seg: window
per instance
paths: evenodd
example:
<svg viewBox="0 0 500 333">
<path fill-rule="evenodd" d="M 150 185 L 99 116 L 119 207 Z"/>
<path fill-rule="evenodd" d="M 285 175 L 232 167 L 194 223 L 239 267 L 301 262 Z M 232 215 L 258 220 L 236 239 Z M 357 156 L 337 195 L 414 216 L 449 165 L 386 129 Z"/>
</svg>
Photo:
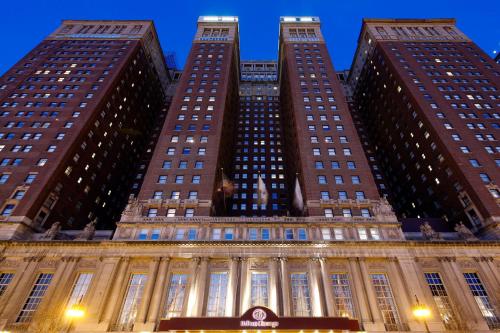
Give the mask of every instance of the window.
<svg viewBox="0 0 500 333">
<path fill-rule="evenodd" d="M 12 198 L 12 199 L 21 200 L 24 196 L 26 192 L 27 191 L 21 190 L 19 190 L 15 192 Z"/>
<path fill-rule="evenodd" d="M 371 217 L 371 213 L 370 213 L 369 209 L 365 208 L 362 208 L 361 211 L 361 216 L 364 217 Z"/>
<path fill-rule="evenodd" d="M 358 235 L 360 240 L 368 240 L 368 237 L 366 228 L 358 228 L 357 231 L 358 231 Z"/>
<path fill-rule="evenodd" d="M 161 175 L 158 177 L 158 181 L 156 181 L 160 184 L 166 184 L 167 180 L 167 176 L 165 175 Z"/>
<path fill-rule="evenodd" d="M 356 316 L 352 294 L 348 276 L 346 273 L 336 273 L 331 275 L 331 279 L 334 297 L 335 306 L 338 312 L 339 316 L 344 317 L 352 318 L 356 318 Z"/>
<path fill-rule="evenodd" d="M 469 288 L 482 314 L 490 329 L 500 329 L 500 319 L 495 309 L 490 300 L 490 298 L 479 277 L 477 273 L 463 273 L 464 277 Z"/>
<path fill-rule="evenodd" d="M 15 205 L 13 204 L 6 204 L 4 208 L 1 213 L 1 216 L 10 216 L 12 213 L 15 207 Z"/>
<path fill-rule="evenodd" d="M 322 239 L 325 240 L 331 240 L 331 230 L 328 228 L 321 228 Z"/>
<path fill-rule="evenodd" d="M 5 184 L 8 180 L 10 176 L 10 174 L 9 174 L 4 173 L 0 175 L 0 184 Z"/>
<path fill-rule="evenodd" d="M 319 194 L 321 194 L 321 199 L 324 200 L 329 200 L 330 198 L 330 193 L 327 191 L 323 191 Z"/>
<path fill-rule="evenodd" d="M 195 184 L 200 184 L 201 176 L 199 175 L 195 175 L 193 176 L 192 177 L 192 183 Z"/>
<path fill-rule="evenodd" d="M 225 315 L 227 288 L 228 280 L 228 276 L 227 272 L 214 272 L 210 274 L 208 297 L 207 303 L 206 316 L 211 317 L 221 317 Z"/>
<path fill-rule="evenodd" d="M 194 212 L 195 210 L 191 208 L 187 208 L 185 211 L 185 217 L 194 217 Z"/>
<path fill-rule="evenodd" d="M 144 288 L 146 284 L 147 280 L 147 275 L 143 274 L 131 274 L 128 284 L 126 293 L 121 309 L 118 320 L 118 325 L 120 330 L 131 330 L 135 321 L 137 315 L 138 309 L 142 299 Z"/>
<path fill-rule="evenodd" d="M 476 168 L 481 166 L 479 162 L 475 159 L 469 159 L 469 161 L 471 165 L 471 166 Z"/>
<path fill-rule="evenodd" d="M 439 273 L 424 273 L 425 278 L 431 292 L 441 318 L 447 330 L 455 330 L 459 329 L 457 321 L 457 317 L 454 310 L 450 299 L 447 293 L 446 289 Z"/>
<path fill-rule="evenodd" d="M 178 184 L 182 184 L 184 179 L 184 176 L 182 175 L 177 175 L 175 178 L 175 183 Z"/>
<path fill-rule="evenodd" d="M 292 308 L 293 316 L 300 317 L 307 317 L 311 316 L 311 304 L 309 286 L 307 273 L 291 273 L 292 301 Z"/>
<path fill-rule="evenodd" d="M 344 239 L 344 235 L 343 230 L 342 228 L 334 228 L 334 236 L 335 240 L 342 240 Z"/>
<path fill-rule="evenodd" d="M 0 273 L 0 296 L 2 296 L 4 294 L 14 275 L 13 273 Z"/>
<path fill-rule="evenodd" d="M 77 278 L 73 286 L 66 308 L 70 308 L 72 306 L 77 304 L 81 304 L 87 292 L 93 277 L 93 273 L 80 273 Z"/>
<path fill-rule="evenodd" d="M 176 213 L 176 209 L 174 208 L 169 208 L 168 210 L 167 208 L 167 212 L 166 216 L 169 217 L 175 217 Z"/>
<path fill-rule="evenodd" d="M 370 274 L 371 281 L 374 289 L 378 307 L 382 315 L 383 320 L 387 331 L 398 331 L 402 330 L 400 317 L 398 312 L 391 288 L 386 274 Z"/>
<path fill-rule="evenodd" d="M 220 240 L 221 238 L 221 231 L 223 231 L 219 228 L 213 228 L 212 231 L 212 240 Z"/>
<path fill-rule="evenodd" d="M 269 277 L 267 273 L 256 272 L 252 272 L 251 277 L 251 306 L 261 306 L 268 307 L 269 289 Z"/>
<path fill-rule="evenodd" d="M 330 218 L 334 217 L 333 210 L 334 209 L 326 208 L 328 209 L 324 209 L 324 215 L 325 217 Z"/>
<path fill-rule="evenodd" d="M 40 273 L 25 303 L 16 320 L 16 322 L 21 323 L 25 323 L 30 322 L 32 318 L 43 298 L 48 288 L 53 277 L 53 273 Z"/>
<path fill-rule="evenodd" d="M 188 274 L 172 274 L 170 278 L 165 306 L 164 305 L 163 316 L 164 318 L 181 317 L 186 291 L 188 278 Z"/>
<path fill-rule="evenodd" d="M 327 181 L 326 176 L 322 175 L 318 176 L 317 175 L 318 183 L 319 184 L 327 184 Z"/>
<path fill-rule="evenodd" d="M 158 210 L 155 208 L 150 208 L 149 210 L 148 208 L 147 217 L 156 217 L 157 215 Z"/>
</svg>

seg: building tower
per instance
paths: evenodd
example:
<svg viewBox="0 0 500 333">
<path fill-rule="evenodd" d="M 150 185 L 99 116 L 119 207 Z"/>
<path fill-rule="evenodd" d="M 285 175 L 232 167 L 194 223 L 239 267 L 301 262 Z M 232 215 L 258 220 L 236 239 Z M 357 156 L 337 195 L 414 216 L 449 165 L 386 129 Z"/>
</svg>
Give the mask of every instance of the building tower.
<svg viewBox="0 0 500 333">
<path fill-rule="evenodd" d="M 94 220 L 102 227 L 110 228 L 125 205 L 133 171 L 129 166 L 134 164 L 148 140 L 148 134 L 161 110 L 165 108 L 164 93 L 170 80 L 152 21 L 64 21 L 58 28 L 0 78 L 0 218 L 4 237 L 16 238 L 33 229 L 50 227 L 54 222 L 59 222 L 63 228 L 77 229 Z"/>
<path fill-rule="evenodd" d="M 288 183 L 293 185 L 298 174 L 306 209 L 302 212 L 295 210 L 294 215 L 324 216 L 328 217 L 339 216 L 350 217 L 354 215 L 363 216 L 371 216 L 373 207 L 371 203 L 377 202 L 380 197 L 364 153 L 339 82 L 332 64 L 325 42 L 321 33 L 319 17 L 282 17 L 280 28 L 279 68 L 282 109 L 284 125 Z"/>
<path fill-rule="evenodd" d="M 385 171 L 391 194 L 391 201 L 400 217 L 438 217 L 443 219 L 443 230 L 452 230 L 456 223 L 463 222 L 476 232 L 498 236 L 500 216 L 499 168 L 500 164 L 498 137 L 499 122 L 498 95 L 500 72 L 496 63 L 458 29 L 453 19 L 409 20 L 364 19 L 349 79 L 355 106 L 367 125 L 370 138 L 375 147 L 381 169 Z"/>
<path fill-rule="evenodd" d="M 199 17 L 197 31 L 173 100 L 140 192 L 137 198 L 143 207 L 142 214 L 149 217 L 160 216 L 174 217 L 179 216 L 191 217 L 196 216 L 225 215 L 224 198 L 220 190 L 223 170 L 229 172 L 232 159 L 232 151 L 233 131 L 236 120 L 238 105 L 239 59 L 238 21 L 236 17 L 207 17 Z"/>
<path fill-rule="evenodd" d="M 286 216 L 289 209 L 288 187 L 286 182 L 284 169 L 285 169 L 283 138 L 282 123 L 277 76 L 277 63 L 273 61 L 242 61 L 240 68 L 241 77 L 240 88 L 240 106 L 235 140 L 236 144 L 232 170 L 232 178 L 234 182 L 234 192 L 231 204 L 231 215 L 238 216 Z M 266 203 L 259 203 L 258 182 L 259 174 L 269 195 Z"/>
</svg>

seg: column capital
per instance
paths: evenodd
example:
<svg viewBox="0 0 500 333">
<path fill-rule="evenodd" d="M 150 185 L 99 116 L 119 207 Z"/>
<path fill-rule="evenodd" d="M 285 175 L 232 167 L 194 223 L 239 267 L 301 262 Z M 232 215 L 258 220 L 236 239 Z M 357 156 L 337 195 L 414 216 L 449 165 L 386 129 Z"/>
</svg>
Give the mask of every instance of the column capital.
<svg viewBox="0 0 500 333">
<path fill-rule="evenodd" d="M 439 262 L 456 262 L 456 257 L 440 257 L 438 258 L 437 258 Z"/>
<path fill-rule="evenodd" d="M 479 256 L 481 257 L 474 257 L 473 259 L 477 262 L 493 262 L 495 258 L 491 257 Z"/>
<path fill-rule="evenodd" d="M 310 261 L 314 263 L 322 263 L 320 262 L 324 260 L 324 258 L 322 257 L 319 256 L 315 257 L 310 257 L 309 260 Z"/>
</svg>

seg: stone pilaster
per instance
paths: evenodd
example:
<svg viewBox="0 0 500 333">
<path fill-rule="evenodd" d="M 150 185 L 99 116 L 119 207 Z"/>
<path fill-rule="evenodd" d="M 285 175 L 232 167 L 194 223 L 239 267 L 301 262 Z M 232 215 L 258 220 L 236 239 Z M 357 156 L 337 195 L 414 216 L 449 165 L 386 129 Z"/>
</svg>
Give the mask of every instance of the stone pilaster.
<svg viewBox="0 0 500 333">
<path fill-rule="evenodd" d="M 153 326 L 160 319 L 161 313 L 161 302 L 165 293 L 167 283 L 168 269 L 170 258 L 168 257 L 163 257 L 160 259 L 157 276 L 153 289 L 150 306 L 148 311 L 147 320 L 148 326 Z"/>
<path fill-rule="evenodd" d="M 291 299 L 290 290 L 291 292 L 290 283 L 290 278 L 288 270 L 287 263 L 288 259 L 284 257 L 279 257 L 280 267 L 280 272 L 281 288 L 282 296 L 283 312 L 282 316 L 291 316 Z"/>
<path fill-rule="evenodd" d="M 235 316 L 236 306 L 236 302 L 240 300 L 238 300 L 237 289 L 239 274 L 239 268 L 240 258 L 238 257 L 231 258 L 228 278 L 228 282 L 226 298 L 226 304 L 225 315 L 229 317 Z"/>
<path fill-rule="evenodd" d="M 310 293 L 312 309 L 312 316 L 317 317 L 324 316 L 324 305 L 325 301 L 324 298 L 325 294 L 323 291 L 323 287 L 321 281 L 320 258 L 310 258 L 308 263 L 310 275 L 310 287 L 311 291 Z"/>
<path fill-rule="evenodd" d="M 147 313 L 150 307 L 152 295 L 157 278 L 157 274 L 159 266 L 160 261 L 160 257 L 154 257 L 149 264 L 148 275 L 146 285 L 144 289 L 143 296 L 139 307 L 134 325 L 134 331 L 144 331 L 144 327 L 146 322 L 147 317 Z"/>
<path fill-rule="evenodd" d="M 335 309 L 334 294 L 332 289 L 331 280 L 328 271 L 327 266 L 327 262 L 325 258 L 320 258 L 319 265 L 320 263 L 321 277 L 322 285 L 324 292 L 325 301 L 326 309 L 326 315 L 330 317 L 338 316 L 336 307 Z"/>
</svg>

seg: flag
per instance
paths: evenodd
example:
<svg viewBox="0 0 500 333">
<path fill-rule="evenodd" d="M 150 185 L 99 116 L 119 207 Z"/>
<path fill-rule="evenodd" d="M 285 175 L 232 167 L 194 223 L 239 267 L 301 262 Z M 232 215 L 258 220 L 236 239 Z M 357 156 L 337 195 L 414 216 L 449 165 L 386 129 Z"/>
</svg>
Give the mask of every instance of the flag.
<svg viewBox="0 0 500 333">
<path fill-rule="evenodd" d="M 268 193 L 265 184 L 262 179 L 260 174 L 259 173 L 258 180 L 258 186 L 257 190 L 258 198 L 258 204 L 261 205 L 267 205 L 268 199 Z"/>
<path fill-rule="evenodd" d="M 225 197 L 229 197 L 233 194 L 234 190 L 234 185 L 228 177 L 222 172 L 221 190 L 222 190 Z"/>
<path fill-rule="evenodd" d="M 302 212 L 304 207 L 304 204 L 301 189 L 300 184 L 298 178 L 296 178 L 294 193 L 293 202 L 293 207 L 295 207 L 298 211 Z"/>
</svg>

